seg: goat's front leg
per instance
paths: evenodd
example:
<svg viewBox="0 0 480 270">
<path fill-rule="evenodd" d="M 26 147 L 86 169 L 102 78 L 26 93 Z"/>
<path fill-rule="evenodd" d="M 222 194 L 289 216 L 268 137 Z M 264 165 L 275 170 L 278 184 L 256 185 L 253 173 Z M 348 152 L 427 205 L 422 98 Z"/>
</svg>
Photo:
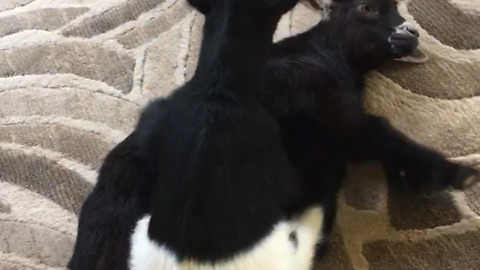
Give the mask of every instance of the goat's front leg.
<svg viewBox="0 0 480 270">
<path fill-rule="evenodd" d="M 305 189 L 303 193 L 304 199 L 308 200 L 314 203 L 319 202 L 323 209 L 324 213 L 322 228 L 320 232 L 320 240 L 317 244 L 316 253 L 317 258 L 321 257 L 326 251 L 330 237 L 332 233 L 336 217 L 337 207 L 337 197 L 342 185 L 343 179 L 345 175 L 346 165 L 345 161 L 325 154 L 332 151 L 324 148 L 322 149 L 314 149 L 301 160 L 296 166 L 297 170 L 301 175 L 302 179 L 305 184 Z"/>
<path fill-rule="evenodd" d="M 336 91 L 324 101 L 326 112 L 325 120 L 332 133 L 332 138 L 338 145 L 349 159 L 372 159 L 380 161 L 383 165 L 389 182 L 412 191 L 429 192 L 440 190 L 450 187 L 457 189 L 464 189 L 480 181 L 480 173 L 473 168 L 449 161 L 441 154 L 425 146 L 419 144 L 410 139 L 392 126 L 386 119 L 368 114 L 364 111 L 360 94 Z"/>
<path fill-rule="evenodd" d="M 345 175 L 345 162 L 338 160 L 332 159 L 328 156 L 324 156 L 316 161 L 308 162 L 303 166 L 298 166 L 298 170 L 302 173 L 303 180 L 308 182 L 308 191 L 305 193 L 313 198 L 319 198 L 324 211 L 324 217 L 322 227 L 320 240 L 317 244 L 315 257 L 319 258 L 324 255 L 329 246 L 329 241 L 334 228 L 337 210 L 337 197 L 342 185 L 342 180 Z M 321 154 L 325 154 L 324 152 L 320 152 Z"/>
</svg>

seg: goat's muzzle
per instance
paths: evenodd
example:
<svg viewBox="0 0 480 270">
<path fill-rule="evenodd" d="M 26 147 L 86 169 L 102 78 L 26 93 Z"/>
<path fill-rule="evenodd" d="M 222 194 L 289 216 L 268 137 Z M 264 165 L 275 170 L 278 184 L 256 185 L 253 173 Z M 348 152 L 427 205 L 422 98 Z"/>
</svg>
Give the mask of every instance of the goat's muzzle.
<svg viewBox="0 0 480 270">
<path fill-rule="evenodd" d="M 395 31 L 393 32 L 396 34 L 408 36 L 412 36 L 417 38 L 419 37 L 419 33 L 417 29 L 410 23 L 409 22 L 405 22 L 400 25 L 394 28 Z"/>
<path fill-rule="evenodd" d="M 419 33 L 409 22 L 405 22 L 400 25 L 394 28 L 391 34 L 388 38 L 388 41 L 391 47 L 393 53 L 398 57 L 403 57 L 410 54 L 416 50 L 419 44 Z"/>
</svg>

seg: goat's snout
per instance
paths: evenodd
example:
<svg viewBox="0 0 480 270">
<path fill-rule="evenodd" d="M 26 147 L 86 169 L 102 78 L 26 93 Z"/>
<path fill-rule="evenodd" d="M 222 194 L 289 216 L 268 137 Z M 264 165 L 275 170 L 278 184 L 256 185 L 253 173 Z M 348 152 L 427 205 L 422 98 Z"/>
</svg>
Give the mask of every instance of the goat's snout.
<svg viewBox="0 0 480 270">
<path fill-rule="evenodd" d="M 420 35 L 417 29 L 413 27 L 414 26 L 410 24 L 410 25 L 406 27 L 406 30 L 416 37 L 418 38 Z"/>
<path fill-rule="evenodd" d="M 389 37 L 388 41 L 394 54 L 395 54 L 399 57 L 403 57 L 403 56 L 412 54 L 418 46 L 419 42 L 419 33 L 409 22 L 405 22 L 400 25 L 394 28 L 394 30 Z"/>
<path fill-rule="evenodd" d="M 393 33 L 400 35 L 412 36 L 417 38 L 419 37 L 419 33 L 417 29 L 410 23 L 409 22 L 405 22 L 395 27 L 395 32 Z"/>
</svg>

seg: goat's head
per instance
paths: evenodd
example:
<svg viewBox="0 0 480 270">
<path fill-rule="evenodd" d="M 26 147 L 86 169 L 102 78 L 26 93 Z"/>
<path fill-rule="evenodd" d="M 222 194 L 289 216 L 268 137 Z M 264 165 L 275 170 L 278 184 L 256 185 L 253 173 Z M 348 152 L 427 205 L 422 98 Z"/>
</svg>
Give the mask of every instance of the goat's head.
<svg viewBox="0 0 480 270">
<path fill-rule="evenodd" d="M 399 14 L 396 0 L 333 0 L 327 5 L 323 5 L 329 7 L 329 20 L 338 25 L 342 25 L 345 30 L 345 37 L 351 41 L 353 46 L 363 46 L 366 48 L 359 48 L 359 53 L 365 53 L 365 50 L 377 50 L 390 53 L 391 58 L 403 57 L 413 53 L 416 49 L 418 45 L 419 32 Z"/>
</svg>

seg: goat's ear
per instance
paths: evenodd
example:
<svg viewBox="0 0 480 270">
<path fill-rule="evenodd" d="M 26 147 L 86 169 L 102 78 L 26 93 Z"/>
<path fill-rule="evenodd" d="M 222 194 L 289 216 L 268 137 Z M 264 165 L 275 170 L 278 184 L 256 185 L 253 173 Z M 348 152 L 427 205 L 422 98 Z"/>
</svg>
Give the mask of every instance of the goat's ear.
<svg viewBox="0 0 480 270">
<path fill-rule="evenodd" d="M 315 9 L 319 10 L 321 9 L 323 4 L 323 0 L 301 0 L 301 2 L 307 3 L 312 7 Z"/>
<path fill-rule="evenodd" d="M 329 0 L 325 2 L 329 2 L 329 6 L 332 7 L 340 5 L 351 4 L 355 4 L 360 1 L 354 0 Z"/>
<path fill-rule="evenodd" d="M 211 0 L 187 0 L 189 4 L 201 13 L 205 15 L 210 11 Z"/>
</svg>

